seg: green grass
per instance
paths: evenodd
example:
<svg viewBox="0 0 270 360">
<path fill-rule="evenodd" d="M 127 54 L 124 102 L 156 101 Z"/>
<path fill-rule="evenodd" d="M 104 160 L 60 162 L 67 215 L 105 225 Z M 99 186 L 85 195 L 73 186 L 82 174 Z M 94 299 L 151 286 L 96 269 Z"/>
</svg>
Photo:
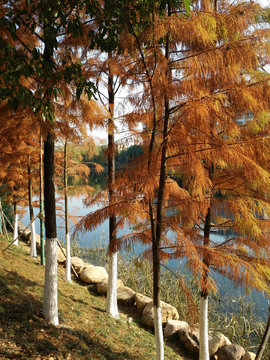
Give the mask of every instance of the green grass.
<svg viewBox="0 0 270 360">
<path fill-rule="evenodd" d="M 63 267 L 58 267 L 58 301 L 60 325 L 56 327 L 46 323 L 42 316 L 43 298 L 44 266 L 39 265 L 39 260 L 32 259 L 29 255 L 29 247 L 22 243 L 18 247 L 12 246 L 2 255 L 2 251 L 7 245 L 6 240 L 0 235 L 0 359 L 40 359 L 74 360 L 86 359 L 97 360 L 101 359 L 130 360 L 143 360 L 155 359 L 155 341 L 152 329 L 143 325 L 135 307 L 127 307 L 119 304 L 120 320 L 114 320 L 105 312 L 106 300 L 104 296 L 99 296 L 96 291 L 95 286 L 87 286 L 82 283 L 74 281 L 71 285 L 64 280 L 64 271 Z M 184 360 L 198 359 L 197 355 L 186 351 L 175 335 L 171 340 L 165 339 L 165 360 Z M 128 318 L 134 319 L 129 323 Z"/>
<path fill-rule="evenodd" d="M 228 295 L 222 299 L 217 295 L 211 294 L 209 298 L 209 335 L 213 336 L 219 333 L 223 333 L 233 343 L 241 345 L 248 351 L 256 352 L 263 335 L 266 323 L 258 314 L 257 310 L 253 302 L 248 297 L 240 298 L 235 309 L 231 308 L 232 300 Z M 161 275 L 161 299 L 175 307 L 180 315 L 180 319 L 198 327 L 198 318 L 195 311 L 188 311 L 192 308 L 187 303 L 186 297 L 179 286 L 178 277 L 180 277 L 190 291 L 195 304 L 199 309 L 200 291 L 198 284 L 190 277 L 183 273 L 178 269 L 172 272 L 163 268 Z M 126 251 L 123 257 L 119 252 L 118 259 L 118 278 L 122 280 L 126 286 L 130 287 L 135 291 L 152 297 L 152 270 L 150 261 L 137 257 L 132 250 L 130 252 Z M 106 235 L 104 234 L 99 241 L 93 241 L 90 248 L 82 248 L 75 240 L 72 244 L 73 255 L 81 257 L 86 261 L 101 266 L 108 267 L 106 251 L 107 247 Z M 270 344 L 268 344 L 264 354 L 265 358 L 270 356 Z"/>
</svg>

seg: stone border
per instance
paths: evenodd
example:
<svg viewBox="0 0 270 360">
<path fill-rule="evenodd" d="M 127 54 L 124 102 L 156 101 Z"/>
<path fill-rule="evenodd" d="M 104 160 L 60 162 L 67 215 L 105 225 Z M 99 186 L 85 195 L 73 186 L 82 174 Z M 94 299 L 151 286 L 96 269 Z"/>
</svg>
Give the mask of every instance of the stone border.
<svg viewBox="0 0 270 360">
<path fill-rule="evenodd" d="M 164 337 L 169 337 L 178 332 L 179 339 L 183 344 L 187 350 L 195 353 L 199 353 L 199 329 L 191 327 L 187 322 L 179 320 L 179 315 L 175 307 L 161 301 L 161 316 L 164 329 Z M 142 315 L 141 321 L 145 324 L 154 328 L 154 310 L 152 298 L 136 292 L 123 284 L 122 280 L 117 280 L 117 299 L 118 303 L 130 306 L 136 305 L 137 312 Z M 256 354 L 250 352 L 246 352 L 244 348 L 236 344 L 231 344 L 230 340 L 222 334 L 217 334 L 212 339 L 209 335 L 209 355 L 216 360 L 255 360 Z M 87 284 L 96 284 L 98 293 L 106 295 L 108 286 L 108 273 L 104 267 L 96 266 L 86 263 L 81 258 L 75 257 L 71 257 L 71 265 L 75 270 L 79 276 L 81 281 Z M 65 257 L 58 245 L 57 252 L 57 263 L 65 267 Z M 28 243 L 30 240 L 31 231 L 27 229 L 21 237 Z M 18 228 L 19 234 L 23 232 L 25 226 L 19 220 Z M 36 234 L 37 251 L 40 251 L 40 240 L 38 235 Z"/>
</svg>

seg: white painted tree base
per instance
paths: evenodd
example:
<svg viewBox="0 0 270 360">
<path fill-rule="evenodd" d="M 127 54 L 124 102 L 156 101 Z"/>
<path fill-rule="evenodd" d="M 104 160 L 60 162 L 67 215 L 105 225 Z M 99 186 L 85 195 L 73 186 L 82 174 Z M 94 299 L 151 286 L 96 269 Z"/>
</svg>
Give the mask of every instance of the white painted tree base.
<svg viewBox="0 0 270 360">
<path fill-rule="evenodd" d="M 36 236 L 35 227 L 35 223 L 34 221 L 31 225 L 31 245 L 30 256 L 33 257 L 37 257 L 36 246 Z"/>
<path fill-rule="evenodd" d="M 19 243 L 17 237 L 18 239 L 18 217 L 17 212 L 14 216 L 14 225 L 13 238 L 13 242 L 16 238 L 17 239 L 13 244 L 18 246 Z"/>
<path fill-rule="evenodd" d="M 202 297 L 201 296 L 200 303 L 200 336 L 199 355 L 199 360 L 209 360 L 209 355 L 208 334 L 208 295 L 206 298 Z"/>
<path fill-rule="evenodd" d="M 161 308 L 159 307 L 154 306 L 154 327 L 155 331 L 156 351 L 156 360 L 164 360 L 164 353 L 163 334 L 162 330 L 161 313 Z"/>
<path fill-rule="evenodd" d="M 54 325 L 59 325 L 58 312 L 57 283 L 57 238 L 46 238 L 45 251 L 45 257 L 46 261 L 45 270 L 44 293 L 43 308 L 43 313 L 45 320 Z"/>
<path fill-rule="evenodd" d="M 70 247 L 70 233 L 66 234 L 66 261 L 65 276 L 65 280 L 66 280 L 71 283 L 72 282 L 71 277 L 71 264 Z"/>
<path fill-rule="evenodd" d="M 117 252 L 113 253 L 109 256 L 109 263 L 108 282 L 107 297 L 106 308 L 106 312 L 110 314 L 113 318 L 118 319 L 119 319 L 119 316 L 117 304 Z"/>
</svg>

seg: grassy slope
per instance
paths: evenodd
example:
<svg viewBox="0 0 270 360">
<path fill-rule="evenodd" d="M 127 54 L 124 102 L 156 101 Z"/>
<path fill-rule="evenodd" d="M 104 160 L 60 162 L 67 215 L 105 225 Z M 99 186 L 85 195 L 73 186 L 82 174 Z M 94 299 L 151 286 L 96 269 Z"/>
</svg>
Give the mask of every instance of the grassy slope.
<svg viewBox="0 0 270 360">
<path fill-rule="evenodd" d="M 44 279 L 44 266 L 38 265 L 40 261 L 29 257 L 29 247 L 22 243 L 17 247 L 12 245 L 3 255 L 2 251 L 8 244 L 0 234 L 0 359 L 69 359 L 115 359 L 119 360 L 130 359 L 142 360 L 155 359 L 155 341 L 152 329 L 141 324 L 140 317 L 133 307 L 119 306 L 120 320 L 115 321 L 105 312 L 106 300 L 103 296 L 98 295 L 94 286 L 86 286 L 75 281 L 71 284 L 64 281 L 64 269 L 58 266 L 58 275 L 59 283 L 58 287 L 60 326 L 56 327 L 46 323 L 42 316 L 43 287 Z M 198 359 L 198 355 L 186 352 L 176 336 L 171 339 L 165 339 L 165 359 L 182 360 Z"/>
</svg>

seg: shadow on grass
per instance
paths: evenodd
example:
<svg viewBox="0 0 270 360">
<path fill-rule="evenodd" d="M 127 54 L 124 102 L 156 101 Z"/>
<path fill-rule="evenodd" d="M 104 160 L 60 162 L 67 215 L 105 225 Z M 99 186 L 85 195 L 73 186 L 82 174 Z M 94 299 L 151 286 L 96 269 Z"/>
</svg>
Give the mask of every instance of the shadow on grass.
<svg viewBox="0 0 270 360">
<path fill-rule="evenodd" d="M 72 330 L 71 327 L 64 324 L 57 327 L 47 324 L 41 316 L 42 301 L 38 300 L 38 295 L 32 296 L 31 291 L 35 288 L 41 286 L 37 282 L 29 280 L 18 273 L 4 270 L 0 272 L 0 359 L 47 359 L 50 357 L 61 359 L 139 359 L 127 351 L 115 351 L 108 345 L 109 341 L 105 341 L 103 336 L 99 338 L 96 333 L 94 327 L 88 331 L 82 330 Z M 74 296 L 69 297 L 74 301 Z M 84 302 L 78 301 L 83 304 Z"/>
<path fill-rule="evenodd" d="M 70 295 L 70 298 L 73 302 L 82 304 L 83 305 L 88 305 L 86 302 L 81 299 L 77 299 L 72 295 Z"/>
<path fill-rule="evenodd" d="M 32 261 L 26 251 L 16 247 L 1 259 L 4 261 L 0 264 L 0 359 L 20 359 L 47 360 L 51 358 L 55 360 L 100 360 L 104 359 L 127 360 L 155 360 L 154 330 L 142 324 L 140 320 L 141 316 L 134 307 L 118 304 L 119 310 L 124 316 L 120 320 L 114 321 L 105 312 L 106 301 L 104 297 L 98 294 L 96 290 L 96 285 L 86 285 L 74 280 L 81 288 L 76 288 L 63 281 L 59 286 L 59 305 L 61 310 L 59 316 L 61 324 L 57 327 L 47 324 L 42 317 L 43 281 L 44 268 L 37 268 L 37 263 Z M 185 360 L 197 359 L 196 355 L 182 351 L 182 345 L 176 340 L 166 340 L 168 359 L 179 359 L 181 355 Z M 63 275 L 63 271 L 59 266 L 60 275 L 59 280 Z M 124 317 L 133 319 L 131 325 Z"/>
</svg>

